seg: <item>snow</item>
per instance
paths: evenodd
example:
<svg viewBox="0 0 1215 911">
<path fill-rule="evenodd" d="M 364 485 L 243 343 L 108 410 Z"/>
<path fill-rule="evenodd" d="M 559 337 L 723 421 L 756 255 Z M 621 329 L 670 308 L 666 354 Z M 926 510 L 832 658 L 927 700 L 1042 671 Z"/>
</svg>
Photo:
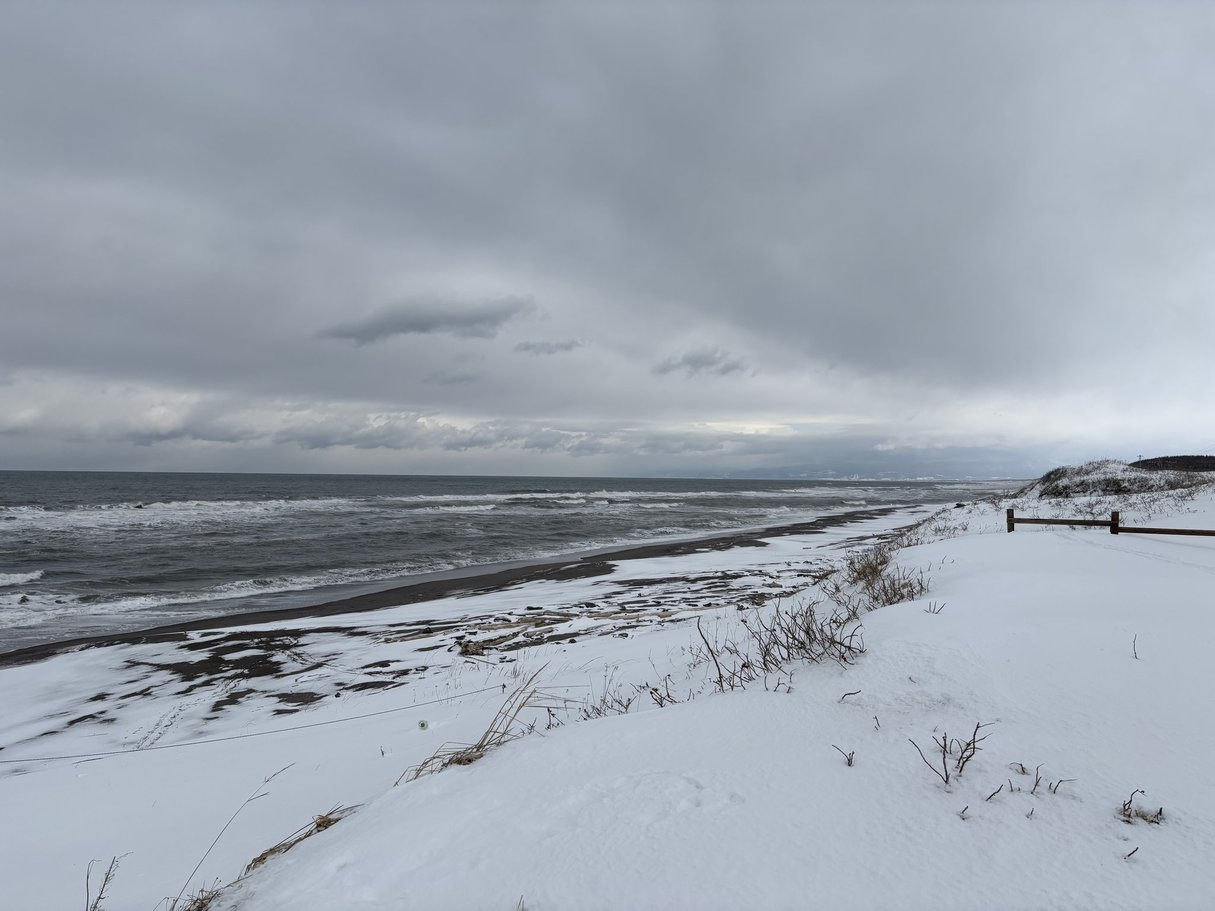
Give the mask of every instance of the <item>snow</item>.
<svg viewBox="0 0 1215 911">
<path fill-rule="evenodd" d="M 764 547 L 623 562 L 607 577 L 545 582 L 405 608 L 292 624 L 294 658 L 277 675 L 253 680 L 216 675 L 189 680 L 166 668 L 201 640 L 84 650 L 0 672 L 6 706 L 0 730 L 0 805 L 20 838 L 0 855 L 0 908 L 37 909 L 79 903 L 88 860 L 123 855 L 104 907 L 148 909 L 167 896 L 236 880 L 250 860 L 330 809 L 358 804 L 358 809 L 223 890 L 210 907 L 227 911 L 294 909 L 925 908 L 1207 908 L 1215 905 L 1215 792 L 1208 780 L 1215 738 L 1206 696 L 1215 680 L 1207 653 L 1215 625 L 1209 594 L 1215 567 L 1215 538 L 1111 535 L 1106 530 L 1028 525 L 1006 534 L 1003 510 L 1054 517 L 1118 507 L 1124 523 L 1215 528 L 1215 494 L 1206 489 L 1094 499 L 989 501 L 942 512 L 896 554 L 898 565 L 927 574 L 928 594 L 862 615 L 865 651 L 853 665 L 796 663 L 732 692 L 716 692 L 695 623 L 716 646 L 745 640 L 743 617 L 824 595 L 808 573 L 865 544 L 856 538 L 908 522 L 908 513 L 814 536 L 774 538 Z M 445 744 L 475 742 L 510 693 L 534 673 L 541 692 L 523 720 L 536 729 L 466 765 L 393 783 Z M 557 617 L 536 645 L 463 658 L 453 648 L 460 623 L 478 622 L 478 640 L 538 607 Z M 934 736 L 965 741 L 979 722 L 986 739 L 959 776 L 955 746 L 948 786 L 925 765 L 910 740 L 932 761 Z M 627 712 L 579 721 L 608 695 L 631 701 Z M 392 661 L 392 687 L 355 689 L 379 674 L 376 662 Z M 143 746 L 141 750 L 93 759 L 34 759 Z M 401 630 L 425 618 L 434 632 L 411 639 Z M 589 601 L 599 610 L 561 620 L 560 612 Z M 254 691 L 218 712 L 213 703 L 242 689 Z M 290 705 L 278 696 L 319 692 L 316 701 Z M 659 709 L 651 685 L 679 700 Z M 225 653 L 234 662 L 257 656 L 252 648 Z M 285 768 L 246 805 L 264 779 Z"/>
</svg>

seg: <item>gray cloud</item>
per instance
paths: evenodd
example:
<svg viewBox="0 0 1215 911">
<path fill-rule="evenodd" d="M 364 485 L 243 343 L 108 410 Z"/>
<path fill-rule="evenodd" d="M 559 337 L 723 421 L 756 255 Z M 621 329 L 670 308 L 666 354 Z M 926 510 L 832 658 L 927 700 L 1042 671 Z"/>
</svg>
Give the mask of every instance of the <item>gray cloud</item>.
<svg viewBox="0 0 1215 911">
<path fill-rule="evenodd" d="M 704 373 L 723 376 L 746 369 L 742 361 L 732 357 L 726 352 L 718 348 L 708 348 L 689 351 L 677 357 L 670 357 L 652 367 L 653 373 L 661 375 L 682 371 L 689 378 Z"/>
<path fill-rule="evenodd" d="M 426 378 L 427 382 L 443 386 L 459 386 L 470 385 L 482 381 L 483 377 L 477 373 L 465 370 L 441 370 L 429 374 Z"/>
<path fill-rule="evenodd" d="M 518 343 L 514 346 L 514 350 L 535 355 L 551 355 L 570 351 L 585 346 L 581 340 L 571 339 L 558 342 L 544 341 L 526 341 Z"/>
<path fill-rule="evenodd" d="M 76 452 L 74 467 L 148 467 L 551 472 L 727 471 L 812 463 L 816 445 L 864 461 L 867 446 L 920 465 L 935 451 L 970 466 L 972 452 L 1081 456 L 1213 448 L 1214 427 L 1210 237 L 1215 236 L 1215 131 L 1208 113 L 1215 82 L 1215 5 L 1195 3 L 1054 4 L 846 3 L 732 5 L 675 2 L 625 11 L 611 4 L 406 4 L 365 11 L 335 4 L 307 9 L 253 0 L 208 6 L 74 8 L 69 18 L 44 3 L 13 6 L 0 33 L 0 262 L 0 430 L 8 434 L 2 465 L 34 468 Z M 351 312 L 348 302 L 399 302 L 381 312 Z"/>
<path fill-rule="evenodd" d="M 320 333 L 323 338 L 349 339 L 359 345 L 365 345 L 399 335 L 417 335 L 447 334 L 468 338 L 494 338 L 509 320 L 535 310 L 535 303 L 528 298 L 508 297 L 497 300 L 468 304 L 438 299 L 416 299 L 378 312 L 361 320 L 339 324 Z"/>
</svg>

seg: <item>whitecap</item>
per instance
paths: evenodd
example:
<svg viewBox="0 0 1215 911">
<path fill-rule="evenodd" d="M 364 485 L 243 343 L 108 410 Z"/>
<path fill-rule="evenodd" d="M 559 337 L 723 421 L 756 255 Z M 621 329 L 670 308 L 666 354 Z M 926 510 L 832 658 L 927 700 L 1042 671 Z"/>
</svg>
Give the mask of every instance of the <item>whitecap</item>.
<svg viewBox="0 0 1215 911">
<path fill-rule="evenodd" d="M 4 587 L 20 585 L 41 579 L 44 574 L 42 570 L 25 573 L 0 573 L 0 587 Z"/>
</svg>

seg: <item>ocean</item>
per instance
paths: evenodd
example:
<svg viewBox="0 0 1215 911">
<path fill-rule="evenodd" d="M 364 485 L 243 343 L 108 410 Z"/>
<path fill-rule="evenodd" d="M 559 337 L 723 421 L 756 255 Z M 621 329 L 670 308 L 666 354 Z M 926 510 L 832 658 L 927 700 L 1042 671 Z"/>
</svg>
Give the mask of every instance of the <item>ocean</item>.
<svg viewBox="0 0 1215 911">
<path fill-rule="evenodd" d="M 0 471 L 0 652 L 81 636 L 112 634 L 217 615 L 320 603 L 408 581 L 411 577 L 450 570 L 546 558 L 615 545 L 630 545 L 793 523 L 862 507 L 962 501 L 1010 486 L 1002 482 L 882 481 L 786 481 L 659 479 Z"/>
</svg>

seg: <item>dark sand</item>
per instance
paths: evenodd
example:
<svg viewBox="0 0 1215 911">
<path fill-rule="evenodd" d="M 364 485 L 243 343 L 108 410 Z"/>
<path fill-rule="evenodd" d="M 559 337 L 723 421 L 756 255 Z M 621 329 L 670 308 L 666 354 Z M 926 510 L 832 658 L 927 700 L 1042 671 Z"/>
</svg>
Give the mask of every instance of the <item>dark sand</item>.
<svg viewBox="0 0 1215 911">
<path fill-rule="evenodd" d="M 706 551 L 765 546 L 764 538 L 820 533 L 828 529 L 889 514 L 903 507 L 883 507 L 836 514 L 805 522 L 696 539 L 664 542 L 600 551 L 500 569 L 474 567 L 344 599 L 282 609 L 271 609 L 201 618 L 139 631 L 79 638 L 38 645 L 0 654 L 0 666 L 23 664 L 49 657 L 62 651 L 84 647 L 182 640 L 189 631 L 219 629 L 384 609 L 447 597 L 487 593 L 534 581 L 577 579 L 609 574 L 614 563 L 627 560 L 684 555 Z"/>
</svg>

